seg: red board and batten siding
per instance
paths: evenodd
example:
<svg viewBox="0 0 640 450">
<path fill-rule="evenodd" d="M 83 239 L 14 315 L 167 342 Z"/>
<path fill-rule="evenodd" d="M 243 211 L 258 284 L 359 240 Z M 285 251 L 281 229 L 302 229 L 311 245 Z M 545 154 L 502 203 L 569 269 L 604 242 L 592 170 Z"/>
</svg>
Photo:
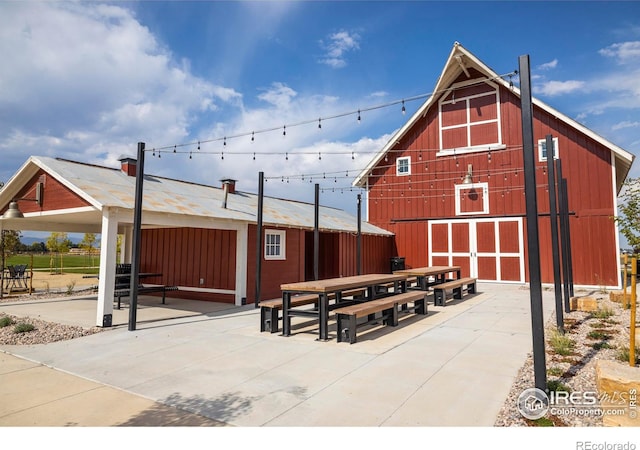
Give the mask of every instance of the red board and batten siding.
<svg viewBox="0 0 640 450">
<path fill-rule="evenodd" d="M 489 191 L 489 214 L 464 216 L 470 219 L 485 217 L 526 217 L 521 129 L 520 100 L 508 89 L 500 87 L 500 127 L 505 150 L 488 151 L 452 156 L 436 156 L 440 148 L 438 107 L 436 102 L 389 153 L 387 161 L 381 160 L 368 179 L 370 190 L 368 197 L 369 222 L 395 233 L 396 254 L 404 257 L 408 266 L 416 267 L 428 264 L 430 251 L 427 247 L 428 224 L 430 220 L 457 219 L 454 199 L 455 185 L 460 184 L 468 165 L 472 163 L 474 183 L 487 183 Z M 549 219 L 544 217 L 549 211 L 546 163 L 538 161 L 537 141 L 550 134 L 557 138 L 563 173 L 568 185 L 569 209 L 573 214 L 570 218 L 574 282 L 580 285 L 618 285 L 616 235 L 615 225 L 610 218 L 614 213 L 614 188 L 611 151 L 599 143 L 538 108 L 534 107 L 534 144 L 538 209 L 541 215 L 539 226 L 543 283 L 553 283 L 553 275 Z M 396 176 L 395 158 L 411 156 L 411 176 Z M 473 127 L 478 139 L 482 140 L 491 131 L 487 128 Z M 490 119 L 493 111 L 485 104 L 480 108 Z M 505 261 L 504 268 L 506 274 L 513 268 Z M 500 246 L 510 245 L 506 237 Z M 437 264 L 446 262 L 439 259 L 431 262 Z M 455 139 L 453 132 L 447 139 Z M 526 220 L 523 227 L 526 237 Z"/>
<path fill-rule="evenodd" d="M 163 273 L 162 277 L 144 279 L 148 284 L 159 284 L 174 285 L 187 288 L 176 292 L 167 294 L 182 298 L 234 303 L 234 294 L 189 291 L 189 287 L 203 289 L 235 290 L 236 248 L 236 231 L 193 228 L 142 229 L 140 272 L 154 272 Z"/>
<path fill-rule="evenodd" d="M 264 248 L 261 248 L 262 268 L 260 299 L 279 298 L 282 294 L 280 287 L 282 283 L 290 283 L 304 280 L 305 262 L 305 230 L 290 228 L 279 228 L 270 226 L 265 228 L 286 231 L 286 260 L 264 260 Z M 247 304 L 255 302 L 256 280 L 256 265 L 257 225 L 250 224 L 248 228 L 247 285 Z"/>
<path fill-rule="evenodd" d="M 35 192 L 37 183 L 42 181 L 43 185 L 42 206 L 32 201 L 19 201 L 20 212 L 27 213 L 75 208 L 91 206 L 88 202 L 72 191 L 57 180 L 54 177 L 39 169 L 36 175 L 35 174 L 15 196 L 15 198 L 24 198 L 35 199 Z"/>
</svg>

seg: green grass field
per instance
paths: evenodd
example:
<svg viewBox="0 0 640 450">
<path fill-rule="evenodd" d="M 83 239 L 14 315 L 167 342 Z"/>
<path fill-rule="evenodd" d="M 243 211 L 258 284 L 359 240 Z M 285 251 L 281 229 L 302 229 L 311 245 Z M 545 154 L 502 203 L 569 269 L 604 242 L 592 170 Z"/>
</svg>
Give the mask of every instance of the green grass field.
<svg viewBox="0 0 640 450">
<path fill-rule="evenodd" d="M 51 265 L 51 255 L 34 254 L 36 255 L 23 254 L 9 256 L 6 261 L 5 266 L 25 264 L 29 267 L 33 264 L 34 271 L 50 271 L 53 273 L 60 273 L 62 264 L 62 273 L 69 273 L 96 274 L 99 272 L 99 264 L 100 260 L 99 256 L 78 255 L 62 254 L 62 263 L 59 255 L 54 255 L 52 267 Z"/>
</svg>

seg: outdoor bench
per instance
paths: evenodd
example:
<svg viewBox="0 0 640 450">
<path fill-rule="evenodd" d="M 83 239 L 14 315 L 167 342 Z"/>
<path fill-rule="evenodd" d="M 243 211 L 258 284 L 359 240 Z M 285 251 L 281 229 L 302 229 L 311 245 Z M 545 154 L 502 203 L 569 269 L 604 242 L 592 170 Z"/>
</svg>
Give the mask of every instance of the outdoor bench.
<svg viewBox="0 0 640 450">
<path fill-rule="evenodd" d="M 283 307 L 283 301 L 281 297 L 276 299 L 266 300 L 259 302 L 260 312 L 260 332 L 269 331 L 274 334 L 279 331 L 279 324 L 280 312 Z M 291 296 L 291 307 L 296 307 L 311 304 L 315 304 L 316 309 L 318 306 L 319 296 L 316 294 L 301 295 Z M 363 295 L 367 289 L 354 289 L 342 292 L 343 297 Z M 329 299 L 335 299 L 335 294 L 329 294 Z"/>
<path fill-rule="evenodd" d="M 173 291 L 177 291 L 179 287 L 175 286 L 159 285 L 151 286 L 139 285 L 138 289 L 138 293 L 141 294 L 157 293 L 160 292 L 162 293 L 162 304 L 165 304 L 166 298 L 166 292 Z M 131 293 L 130 291 L 130 287 L 122 288 L 116 288 L 114 291 L 114 298 L 117 297 L 117 309 L 121 309 L 121 297 L 129 297 Z"/>
<path fill-rule="evenodd" d="M 433 286 L 434 294 L 434 305 L 439 306 L 445 306 L 446 300 L 446 290 L 452 290 L 454 300 L 455 299 L 462 299 L 464 287 L 465 285 L 467 293 L 472 294 L 476 292 L 476 278 L 462 278 L 439 284 Z"/>
<path fill-rule="evenodd" d="M 369 323 L 382 320 L 383 324 L 393 326 L 397 326 L 398 322 L 398 305 L 406 305 L 409 303 L 414 303 L 414 309 L 417 314 L 427 315 L 427 305 L 426 298 L 427 294 L 423 291 L 411 291 L 348 306 L 339 308 L 334 311 L 337 319 L 338 342 L 343 342 L 343 335 L 352 344 L 357 342 L 357 327 Z M 358 323 L 358 318 L 367 317 L 367 321 Z M 376 319 L 376 313 L 382 313 L 382 317 Z"/>
</svg>

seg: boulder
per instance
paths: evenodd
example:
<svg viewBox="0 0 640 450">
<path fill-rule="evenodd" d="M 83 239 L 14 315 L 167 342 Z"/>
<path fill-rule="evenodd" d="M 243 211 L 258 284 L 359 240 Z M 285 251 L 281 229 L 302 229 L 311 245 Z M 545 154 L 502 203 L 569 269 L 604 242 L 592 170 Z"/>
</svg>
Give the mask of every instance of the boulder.
<svg viewBox="0 0 640 450">
<path fill-rule="evenodd" d="M 581 311 L 590 312 L 598 310 L 598 304 L 596 298 L 590 297 L 570 297 L 570 309 L 573 311 Z"/>
<path fill-rule="evenodd" d="M 601 407 L 604 413 L 602 422 L 606 426 L 640 426 L 640 419 L 638 415 L 640 408 L 638 396 L 640 392 L 640 368 L 630 366 L 621 362 L 606 360 L 597 360 L 596 365 L 596 384 Z"/>
</svg>

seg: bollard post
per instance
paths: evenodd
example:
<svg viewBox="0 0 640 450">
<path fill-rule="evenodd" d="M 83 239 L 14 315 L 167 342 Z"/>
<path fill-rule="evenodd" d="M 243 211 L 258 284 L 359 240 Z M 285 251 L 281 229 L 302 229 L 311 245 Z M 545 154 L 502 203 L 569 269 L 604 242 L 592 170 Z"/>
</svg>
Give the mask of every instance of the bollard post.
<svg viewBox="0 0 640 450">
<path fill-rule="evenodd" d="M 628 254 L 625 253 L 623 257 L 623 299 L 622 303 L 624 308 L 628 308 L 627 295 L 627 281 L 628 273 L 627 269 L 628 261 Z"/>
<path fill-rule="evenodd" d="M 631 290 L 630 333 L 629 362 L 630 366 L 635 367 L 635 363 L 636 359 L 635 350 L 636 312 L 636 287 L 637 265 L 637 259 L 634 255 L 631 260 L 631 273 L 632 277 L 631 282 Z"/>
</svg>

